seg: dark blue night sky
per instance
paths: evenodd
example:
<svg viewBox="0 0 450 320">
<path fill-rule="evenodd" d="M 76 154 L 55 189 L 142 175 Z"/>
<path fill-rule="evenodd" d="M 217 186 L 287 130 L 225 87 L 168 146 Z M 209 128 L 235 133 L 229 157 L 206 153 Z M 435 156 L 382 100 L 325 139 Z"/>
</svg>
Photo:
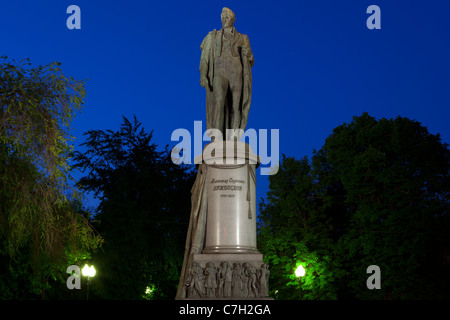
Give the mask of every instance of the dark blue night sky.
<svg viewBox="0 0 450 320">
<path fill-rule="evenodd" d="M 225 5 L 236 13 L 235 27 L 238 31 L 248 35 L 254 56 L 252 103 L 247 128 L 262 129 L 280 129 L 280 153 L 298 158 L 312 154 L 313 149 L 319 149 L 335 127 L 366 111 L 377 119 L 404 116 L 419 121 L 434 134 L 440 133 L 444 142 L 450 142 L 449 114 L 450 98 L 450 2 L 446 0 L 414 1 L 347 0 L 307 1 L 266 0 L 224 1 L 144 1 L 54 0 L 50 1 L 19 0 L 2 2 L 0 6 L 0 53 L 18 61 L 29 57 L 34 65 L 60 61 L 65 74 L 78 79 L 87 79 L 85 107 L 73 122 L 76 149 L 83 140 L 83 133 L 91 129 L 119 129 L 123 115 L 131 119 L 135 114 L 147 131 L 154 130 L 154 142 L 161 146 L 174 145 L 170 138 L 176 128 L 185 128 L 193 133 L 194 121 L 203 121 L 205 130 L 205 92 L 199 83 L 200 43 L 209 31 L 221 28 L 220 11 Z M 381 30 L 370 30 L 366 27 L 367 7 L 374 4 L 381 8 Z M 66 8 L 73 3 L 81 8 L 81 30 L 68 30 Z M 267 177 L 258 174 L 258 197 L 264 197 L 268 187 Z"/>
</svg>

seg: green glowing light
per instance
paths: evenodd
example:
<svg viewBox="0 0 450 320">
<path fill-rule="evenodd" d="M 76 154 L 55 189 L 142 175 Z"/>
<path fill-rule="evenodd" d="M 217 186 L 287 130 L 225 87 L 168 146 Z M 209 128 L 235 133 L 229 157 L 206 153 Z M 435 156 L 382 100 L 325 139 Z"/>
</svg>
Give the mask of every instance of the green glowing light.
<svg viewBox="0 0 450 320">
<path fill-rule="evenodd" d="M 93 265 L 89 267 L 87 264 L 83 267 L 82 272 L 83 276 L 92 277 L 94 277 L 96 273 L 96 271 Z"/>
<path fill-rule="evenodd" d="M 146 288 L 145 294 L 147 294 L 147 295 L 152 293 L 153 291 L 153 289 L 148 286 Z"/>
<path fill-rule="evenodd" d="M 303 266 L 301 265 L 299 265 L 295 271 L 296 278 L 297 277 L 303 277 L 305 274 L 305 270 Z"/>
</svg>

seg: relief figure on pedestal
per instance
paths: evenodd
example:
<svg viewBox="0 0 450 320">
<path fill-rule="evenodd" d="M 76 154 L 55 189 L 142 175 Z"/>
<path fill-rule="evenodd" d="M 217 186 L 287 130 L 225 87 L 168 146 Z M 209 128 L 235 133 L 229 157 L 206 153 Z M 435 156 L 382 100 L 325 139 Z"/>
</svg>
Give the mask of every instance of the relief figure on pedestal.
<svg viewBox="0 0 450 320">
<path fill-rule="evenodd" d="M 210 262 L 206 264 L 206 265 L 204 273 L 206 277 L 205 286 L 207 291 L 206 293 L 207 297 L 215 297 L 215 292 L 217 287 L 216 276 L 216 269 L 213 264 L 214 263 Z"/>
<path fill-rule="evenodd" d="M 258 297 L 257 282 L 257 271 L 255 267 L 251 265 L 248 265 L 247 271 L 248 273 L 248 297 Z"/>
<path fill-rule="evenodd" d="M 217 281 L 218 285 L 217 292 L 217 297 L 231 297 L 231 292 L 232 274 L 232 270 L 228 263 L 224 261 L 219 268 L 217 272 Z"/>
<path fill-rule="evenodd" d="M 269 265 L 266 263 L 261 265 L 260 269 L 258 270 L 259 294 L 260 297 L 268 297 L 268 281 L 270 273 L 269 269 Z"/>
<path fill-rule="evenodd" d="M 243 275 L 243 271 L 241 267 L 240 263 L 234 263 L 233 267 L 232 278 L 232 297 L 242 297 L 242 290 L 243 284 L 242 279 Z"/>
<path fill-rule="evenodd" d="M 194 262 L 193 262 L 191 267 L 189 271 L 189 277 L 186 282 L 186 286 L 189 288 L 188 291 L 188 297 L 191 298 L 196 298 L 203 297 L 205 296 L 204 283 L 205 278 L 203 274 L 203 269 L 198 263 Z"/>
<path fill-rule="evenodd" d="M 242 268 L 243 266 L 242 279 L 242 296 L 244 297 L 248 297 L 249 293 L 249 286 L 248 288 L 249 280 L 248 263 L 243 263 Z"/>
</svg>

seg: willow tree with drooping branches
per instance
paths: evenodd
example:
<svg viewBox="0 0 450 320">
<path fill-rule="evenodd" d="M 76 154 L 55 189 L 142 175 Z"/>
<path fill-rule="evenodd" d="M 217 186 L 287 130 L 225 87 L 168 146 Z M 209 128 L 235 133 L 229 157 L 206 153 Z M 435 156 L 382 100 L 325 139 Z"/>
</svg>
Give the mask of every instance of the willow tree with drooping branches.
<svg viewBox="0 0 450 320">
<path fill-rule="evenodd" d="M 69 158 L 73 148 L 71 144 L 70 124 L 75 115 L 82 108 L 85 95 L 84 82 L 63 75 L 59 62 L 54 62 L 44 66 L 32 67 L 29 58 L 18 63 L 5 57 L 1 57 L 0 66 L 0 256 L 5 260 L 9 260 L 9 271 L 17 270 L 13 266 L 18 261 L 29 261 L 29 267 L 40 276 L 57 278 L 56 274 L 69 263 L 85 257 L 101 243 L 101 239 L 89 223 L 88 215 L 80 209 L 80 194 L 70 184 L 70 171 Z M 43 280 L 35 291 L 42 291 Z"/>
</svg>

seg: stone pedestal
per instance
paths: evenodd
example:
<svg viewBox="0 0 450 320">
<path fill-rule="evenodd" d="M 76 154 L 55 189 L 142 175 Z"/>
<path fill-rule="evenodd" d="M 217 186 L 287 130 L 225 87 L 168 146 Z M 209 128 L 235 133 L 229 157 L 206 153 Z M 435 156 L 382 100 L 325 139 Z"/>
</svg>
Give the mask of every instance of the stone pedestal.
<svg viewBox="0 0 450 320">
<path fill-rule="evenodd" d="M 269 266 L 263 263 L 263 256 L 257 251 L 256 232 L 256 181 L 255 170 L 259 163 L 259 157 L 253 152 L 248 144 L 237 141 L 220 141 L 211 143 L 205 146 L 203 154 L 195 159 L 195 163 L 205 163 L 207 167 L 207 205 L 205 239 L 202 252 L 193 255 L 185 282 L 187 299 L 269 299 L 268 292 Z"/>
<path fill-rule="evenodd" d="M 258 156 L 253 153 L 248 144 L 237 141 L 221 141 L 207 145 L 203 153 L 203 160 L 208 166 L 208 204 L 205 245 L 202 253 L 208 254 L 213 253 L 257 253 L 256 232 L 256 183 L 255 170 L 258 163 Z"/>
</svg>

